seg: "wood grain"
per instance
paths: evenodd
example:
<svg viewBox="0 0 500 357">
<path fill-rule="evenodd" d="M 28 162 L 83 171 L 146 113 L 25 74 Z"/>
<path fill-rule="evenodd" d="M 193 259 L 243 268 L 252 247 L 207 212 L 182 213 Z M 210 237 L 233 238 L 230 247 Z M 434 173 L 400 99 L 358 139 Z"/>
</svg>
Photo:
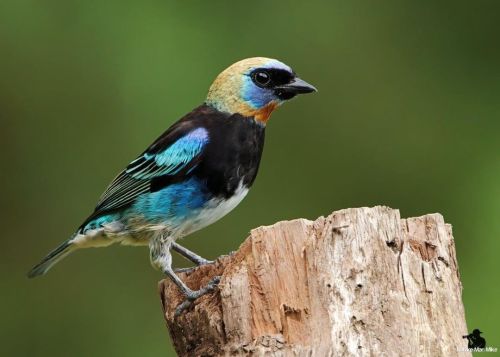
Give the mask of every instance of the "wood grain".
<svg viewBox="0 0 500 357">
<path fill-rule="evenodd" d="M 199 299 L 191 309 L 174 319 L 174 310 L 182 299 L 176 287 L 168 280 L 161 281 L 159 287 L 165 317 L 172 341 L 179 356 L 456 356 L 471 356 L 456 350 L 467 346 L 462 336 L 467 334 L 455 248 L 451 228 L 438 213 L 415 218 L 401 219 L 398 210 L 380 206 L 372 208 L 344 209 L 313 221 L 302 219 L 280 222 L 271 226 L 256 228 L 233 255 L 219 258 L 215 264 L 198 268 L 190 274 L 184 273 L 179 275 L 191 288 L 196 289 L 205 284 L 214 276 L 222 275 L 218 291 Z"/>
</svg>

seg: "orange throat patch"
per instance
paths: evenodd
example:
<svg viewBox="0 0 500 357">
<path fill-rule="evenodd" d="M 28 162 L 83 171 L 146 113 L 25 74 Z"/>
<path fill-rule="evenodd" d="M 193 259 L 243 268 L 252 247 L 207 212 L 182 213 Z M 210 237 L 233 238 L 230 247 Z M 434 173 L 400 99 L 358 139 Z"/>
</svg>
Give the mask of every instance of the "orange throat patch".
<svg viewBox="0 0 500 357">
<path fill-rule="evenodd" d="M 244 116 L 253 117 L 258 121 L 264 124 L 265 125 L 269 119 L 271 115 L 272 112 L 277 108 L 279 104 L 274 101 L 272 101 L 263 107 L 258 109 L 251 108 L 250 106 L 246 105 L 238 112 Z"/>
</svg>

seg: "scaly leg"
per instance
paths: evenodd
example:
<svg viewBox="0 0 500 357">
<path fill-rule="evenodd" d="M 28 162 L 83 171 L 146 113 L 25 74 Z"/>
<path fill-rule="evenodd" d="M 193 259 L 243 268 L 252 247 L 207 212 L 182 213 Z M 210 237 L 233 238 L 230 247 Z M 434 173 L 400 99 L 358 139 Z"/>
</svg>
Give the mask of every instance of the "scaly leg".
<svg viewBox="0 0 500 357">
<path fill-rule="evenodd" d="M 195 291 L 191 289 L 176 275 L 171 266 L 172 258 L 170 251 L 174 244 L 171 238 L 161 235 L 150 240 L 150 256 L 152 264 L 163 271 L 177 286 L 181 292 L 187 299 L 176 308 L 175 316 L 178 316 L 194 302 L 198 298 L 214 290 L 220 280 L 220 277 L 214 277 L 206 286 Z"/>
<path fill-rule="evenodd" d="M 175 242 L 171 242 L 171 249 L 172 249 L 187 259 L 199 266 L 200 265 L 212 264 L 213 262 L 202 257 L 184 247 L 180 245 Z"/>
</svg>

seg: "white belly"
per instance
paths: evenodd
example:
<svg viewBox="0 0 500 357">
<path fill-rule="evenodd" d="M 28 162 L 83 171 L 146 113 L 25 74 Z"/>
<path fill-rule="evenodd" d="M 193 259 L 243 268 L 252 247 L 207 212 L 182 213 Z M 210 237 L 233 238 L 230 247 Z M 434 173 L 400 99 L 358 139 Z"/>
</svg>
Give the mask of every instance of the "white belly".
<svg viewBox="0 0 500 357">
<path fill-rule="evenodd" d="M 231 211 L 241 202 L 248 192 L 248 188 L 243 186 L 241 182 L 240 184 L 232 197 L 226 200 L 224 199 L 212 199 L 200 210 L 198 214 L 181 224 L 176 231 L 177 231 L 176 238 L 184 236 L 199 230 L 217 221 Z"/>
</svg>

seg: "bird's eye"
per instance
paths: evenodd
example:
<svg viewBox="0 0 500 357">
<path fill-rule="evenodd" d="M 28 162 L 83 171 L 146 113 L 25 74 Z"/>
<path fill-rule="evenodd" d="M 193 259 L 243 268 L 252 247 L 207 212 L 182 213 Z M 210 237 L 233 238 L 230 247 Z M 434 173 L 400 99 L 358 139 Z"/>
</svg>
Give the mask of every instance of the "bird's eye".
<svg viewBox="0 0 500 357">
<path fill-rule="evenodd" d="M 271 77 L 269 73 L 266 71 L 265 71 L 262 70 L 254 72 L 254 73 L 252 77 L 253 81 L 258 85 L 260 86 L 264 86 L 268 85 L 271 81 Z"/>
</svg>

